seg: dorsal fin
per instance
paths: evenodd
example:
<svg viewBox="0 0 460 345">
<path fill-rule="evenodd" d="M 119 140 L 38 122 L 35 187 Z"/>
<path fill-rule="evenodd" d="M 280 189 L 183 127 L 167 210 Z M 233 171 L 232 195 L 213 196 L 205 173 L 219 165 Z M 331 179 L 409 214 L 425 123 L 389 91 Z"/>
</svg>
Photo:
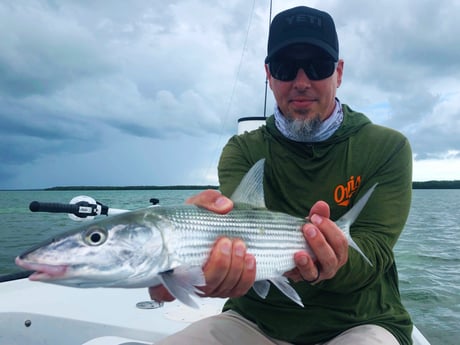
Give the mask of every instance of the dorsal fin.
<svg viewBox="0 0 460 345">
<path fill-rule="evenodd" d="M 261 159 L 255 163 L 243 178 L 233 194 L 231 198 L 235 204 L 243 204 L 248 205 L 255 208 L 266 208 L 264 197 L 264 190 L 263 186 L 264 170 L 265 159 Z"/>
</svg>

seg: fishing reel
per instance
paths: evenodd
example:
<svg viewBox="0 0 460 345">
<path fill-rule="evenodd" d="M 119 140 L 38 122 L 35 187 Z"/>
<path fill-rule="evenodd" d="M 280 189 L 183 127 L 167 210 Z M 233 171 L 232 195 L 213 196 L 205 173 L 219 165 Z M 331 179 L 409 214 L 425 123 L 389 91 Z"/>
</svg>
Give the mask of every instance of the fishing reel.
<svg viewBox="0 0 460 345">
<path fill-rule="evenodd" d="M 102 204 L 90 197 L 81 195 L 73 198 L 68 204 L 44 202 L 32 201 L 29 206 L 30 211 L 35 212 L 65 213 L 67 213 L 70 219 L 76 221 L 91 220 L 98 215 L 109 215 L 109 207 Z M 126 212 L 126 210 L 118 210 L 121 211 Z"/>
</svg>

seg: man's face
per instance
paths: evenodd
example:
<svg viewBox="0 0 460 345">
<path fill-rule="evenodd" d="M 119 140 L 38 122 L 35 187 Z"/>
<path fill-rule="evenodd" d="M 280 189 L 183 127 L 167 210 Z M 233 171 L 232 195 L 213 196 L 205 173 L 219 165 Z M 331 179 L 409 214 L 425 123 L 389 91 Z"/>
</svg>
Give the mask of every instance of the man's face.
<svg viewBox="0 0 460 345">
<path fill-rule="evenodd" d="M 298 120 L 301 122 L 321 122 L 328 118 L 332 113 L 335 107 L 335 103 L 336 89 L 340 86 L 343 72 L 343 60 L 339 60 L 330 71 L 333 71 L 332 75 L 320 80 L 312 80 L 318 77 L 309 78 L 304 69 L 299 68 L 293 80 L 285 81 L 279 80 L 274 77 L 270 71 L 269 65 L 265 65 L 266 72 L 269 83 L 279 108 L 284 116 L 290 120 Z M 296 66 L 296 64 L 303 65 L 303 61 L 323 61 L 331 59 L 321 49 L 308 45 L 294 45 L 286 48 L 275 57 L 271 61 L 289 62 Z M 314 73 L 309 72 L 312 76 Z"/>
</svg>

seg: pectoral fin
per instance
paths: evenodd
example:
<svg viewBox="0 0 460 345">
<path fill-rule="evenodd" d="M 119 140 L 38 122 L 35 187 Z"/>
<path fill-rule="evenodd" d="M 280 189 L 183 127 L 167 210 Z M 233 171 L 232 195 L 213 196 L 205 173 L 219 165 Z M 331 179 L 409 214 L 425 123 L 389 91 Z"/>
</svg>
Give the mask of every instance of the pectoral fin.
<svg viewBox="0 0 460 345">
<path fill-rule="evenodd" d="M 270 288 L 270 284 L 269 281 L 265 280 L 259 280 L 261 281 L 256 281 L 253 286 L 254 291 L 256 292 L 258 296 L 264 299 L 267 297 Z"/>
<path fill-rule="evenodd" d="M 290 285 L 289 281 L 286 277 L 282 276 L 280 277 L 270 279 L 271 282 L 285 295 L 290 299 L 297 304 L 302 307 L 304 307 L 300 297 L 294 288 Z"/>
<path fill-rule="evenodd" d="M 160 273 L 159 277 L 162 283 L 171 294 L 179 301 L 193 308 L 200 308 L 193 298 L 196 297 L 201 292 L 196 287 L 205 285 L 205 278 L 201 267 L 197 266 L 181 266 L 166 272 Z"/>
<path fill-rule="evenodd" d="M 270 287 L 269 281 L 273 283 L 282 293 L 294 302 L 300 306 L 304 307 L 300 297 L 294 288 L 290 285 L 289 281 L 286 277 L 282 276 L 280 277 L 274 278 L 267 280 L 262 280 L 254 282 L 253 288 L 257 295 L 263 299 L 267 297 Z"/>
</svg>

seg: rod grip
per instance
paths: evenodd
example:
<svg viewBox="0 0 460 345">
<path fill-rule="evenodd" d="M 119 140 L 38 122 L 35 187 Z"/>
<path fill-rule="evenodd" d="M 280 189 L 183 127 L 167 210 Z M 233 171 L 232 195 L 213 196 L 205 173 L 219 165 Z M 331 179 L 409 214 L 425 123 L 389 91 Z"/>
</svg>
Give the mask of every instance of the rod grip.
<svg viewBox="0 0 460 345">
<path fill-rule="evenodd" d="M 80 206 L 76 204 L 64 204 L 60 203 L 44 202 L 32 201 L 29 206 L 30 211 L 35 212 L 40 212 L 63 213 L 78 213 L 80 208 Z"/>
</svg>

